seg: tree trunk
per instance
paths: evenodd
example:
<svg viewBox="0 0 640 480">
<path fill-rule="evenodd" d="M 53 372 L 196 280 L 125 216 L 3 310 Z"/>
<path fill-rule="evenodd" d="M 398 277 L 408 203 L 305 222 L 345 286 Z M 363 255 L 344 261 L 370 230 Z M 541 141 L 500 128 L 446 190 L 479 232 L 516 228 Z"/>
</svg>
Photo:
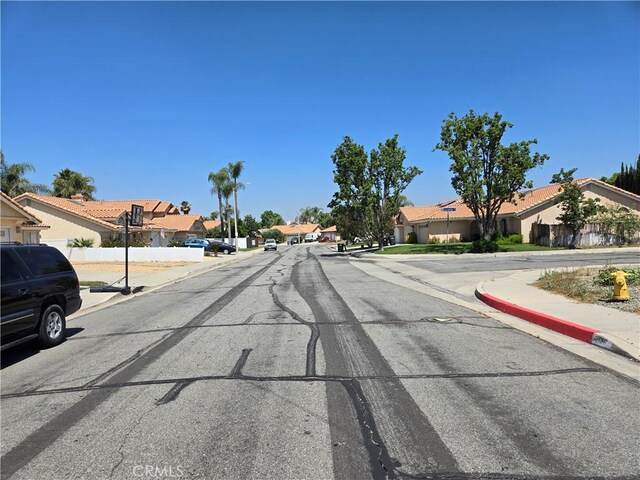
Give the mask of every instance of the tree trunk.
<svg viewBox="0 0 640 480">
<path fill-rule="evenodd" d="M 221 236 L 224 241 L 224 230 L 225 232 L 224 225 L 223 207 L 222 202 L 222 196 L 220 192 L 218 192 L 219 208 L 219 212 Z"/>
<path fill-rule="evenodd" d="M 238 248 L 238 220 L 237 199 L 237 191 L 238 190 L 234 189 L 234 218 L 235 220 L 234 225 L 235 241 L 234 245 Z"/>
</svg>

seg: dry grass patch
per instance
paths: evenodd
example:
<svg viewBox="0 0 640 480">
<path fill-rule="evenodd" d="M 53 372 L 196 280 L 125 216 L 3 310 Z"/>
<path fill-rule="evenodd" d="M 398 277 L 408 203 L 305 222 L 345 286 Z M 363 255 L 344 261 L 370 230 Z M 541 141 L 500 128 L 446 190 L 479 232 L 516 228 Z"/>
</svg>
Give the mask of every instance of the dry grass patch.
<svg viewBox="0 0 640 480">
<path fill-rule="evenodd" d="M 607 266 L 602 268 L 590 268 L 566 269 L 555 271 L 545 272 L 533 285 L 544 290 L 559 294 L 577 301 L 584 303 L 596 304 L 619 309 L 625 311 L 640 314 L 640 282 L 635 280 L 635 273 L 640 269 L 636 267 L 624 267 L 620 268 Z M 613 291 L 612 285 L 603 284 L 609 273 L 614 270 L 623 270 L 634 274 L 631 278 L 633 279 L 628 285 L 630 300 L 626 302 L 614 302 L 610 301 Z"/>
</svg>

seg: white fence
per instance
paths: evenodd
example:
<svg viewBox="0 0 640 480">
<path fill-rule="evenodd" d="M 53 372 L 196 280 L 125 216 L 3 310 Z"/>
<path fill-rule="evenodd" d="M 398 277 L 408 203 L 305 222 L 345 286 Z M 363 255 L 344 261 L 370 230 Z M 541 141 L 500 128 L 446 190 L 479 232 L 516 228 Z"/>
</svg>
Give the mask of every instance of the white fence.
<svg viewBox="0 0 640 480">
<path fill-rule="evenodd" d="M 128 256 L 130 262 L 200 262 L 204 261 L 204 248 L 152 247 L 130 247 Z M 59 249 L 70 261 L 100 262 L 124 262 L 125 258 L 125 248 L 72 248 L 67 246 L 67 240 L 49 240 L 42 242 Z"/>
<path fill-rule="evenodd" d="M 238 238 L 238 242 L 237 246 L 239 249 L 243 249 L 250 248 L 258 246 L 258 240 L 255 238 L 246 237 L 248 238 Z M 215 240 L 224 242 L 228 242 L 228 238 L 224 239 L 218 238 L 206 238 L 210 241 Z M 235 244 L 235 238 L 232 237 L 230 242 L 232 245 Z"/>
</svg>

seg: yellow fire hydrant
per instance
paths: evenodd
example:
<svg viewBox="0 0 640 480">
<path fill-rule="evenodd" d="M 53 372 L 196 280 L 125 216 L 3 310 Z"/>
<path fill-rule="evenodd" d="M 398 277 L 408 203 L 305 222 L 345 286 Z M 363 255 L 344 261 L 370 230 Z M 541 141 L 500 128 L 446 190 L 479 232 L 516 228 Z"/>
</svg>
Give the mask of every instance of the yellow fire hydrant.
<svg viewBox="0 0 640 480">
<path fill-rule="evenodd" d="M 612 299 L 616 301 L 627 301 L 630 299 L 626 281 L 626 277 L 630 276 L 630 274 L 623 271 L 617 271 L 610 274 L 613 279 L 614 277 L 614 288 L 613 295 Z"/>
</svg>

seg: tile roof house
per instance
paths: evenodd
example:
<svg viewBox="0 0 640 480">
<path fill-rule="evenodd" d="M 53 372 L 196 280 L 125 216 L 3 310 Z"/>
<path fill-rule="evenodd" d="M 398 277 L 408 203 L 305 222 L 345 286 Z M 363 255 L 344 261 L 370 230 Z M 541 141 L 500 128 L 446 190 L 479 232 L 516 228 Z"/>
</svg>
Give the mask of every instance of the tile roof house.
<svg viewBox="0 0 640 480">
<path fill-rule="evenodd" d="M 133 204 L 144 207 L 144 219 L 142 227 L 129 227 L 132 241 L 138 240 L 149 246 L 167 246 L 171 240 L 184 240 L 190 237 L 204 236 L 204 226 L 200 215 L 181 215 L 178 209 L 171 203 L 158 200 L 126 200 L 104 201 L 86 201 L 80 194 L 69 199 L 29 193 L 16 197 L 15 201 L 27 211 L 43 219 L 51 228 L 41 236 L 43 240 L 55 241 L 70 240 L 77 238 L 93 239 L 95 247 L 101 245 L 103 240 L 121 238 L 124 231 L 125 219 Z"/>
<path fill-rule="evenodd" d="M 297 237 L 303 238 L 306 234 L 311 233 L 320 233 L 321 227 L 319 224 L 304 224 L 292 223 L 287 225 L 275 225 L 270 229 L 277 229 L 281 231 L 285 237 L 285 240 L 288 242 L 292 238 Z"/>
<path fill-rule="evenodd" d="M 18 242 L 28 244 L 36 244 L 40 243 L 40 232 L 50 228 L 50 227 L 42 223 L 40 219 L 24 209 L 22 206 L 13 200 L 6 194 L 0 192 L 0 241 L 5 242 Z"/>
<path fill-rule="evenodd" d="M 407 234 L 412 231 L 416 232 L 418 243 L 429 243 L 430 239 L 437 238 L 441 241 L 445 239 L 447 234 L 447 212 L 449 219 L 449 241 L 468 241 L 478 237 L 479 231 L 473 213 L 460 199 L 430 206 L 402 207 L 396 223 L 395 233 L 397 241 L 404 242 Z M 513 203 L 503 203 L 497 217 L 498 227 L 503 233 L 510 234 L 517 233 L 523 235 L 523 242 L 528 243 L 532 241 L 532 227 L 533 223 L 544 224 L 558 224 L 557 216 L 561 213 L 560 205 L 554 205 L 554 200 L 560 193 L 558 184 L 551 184 L 522 192 L 523 198 L 516 197 Z M 584 178 L 576 180 L 586 198 L 601 198 L 601 204 L 620 204 L 640 214 L 640 196 L 592 178 Z M 454 211 L 446 212 L 442 208 L 454 208 Z"/>
<path fill-rule="evenodd" d="M 220 228 L 221 224 L 221 220 L 207 220 L 203 222 L 206 230 L 210 230 L 216 228 Z"/>
<path fill-rule="evenodd" d="M 321 230 L 320 233 L 321 236 L 327 236 L 330 240 L 331 241 L 339 241 L 340 239 L 340 235 L 338 234 L 337 227 L 338 226 L 335 225 L 331 226 Z"/>
</svg>

